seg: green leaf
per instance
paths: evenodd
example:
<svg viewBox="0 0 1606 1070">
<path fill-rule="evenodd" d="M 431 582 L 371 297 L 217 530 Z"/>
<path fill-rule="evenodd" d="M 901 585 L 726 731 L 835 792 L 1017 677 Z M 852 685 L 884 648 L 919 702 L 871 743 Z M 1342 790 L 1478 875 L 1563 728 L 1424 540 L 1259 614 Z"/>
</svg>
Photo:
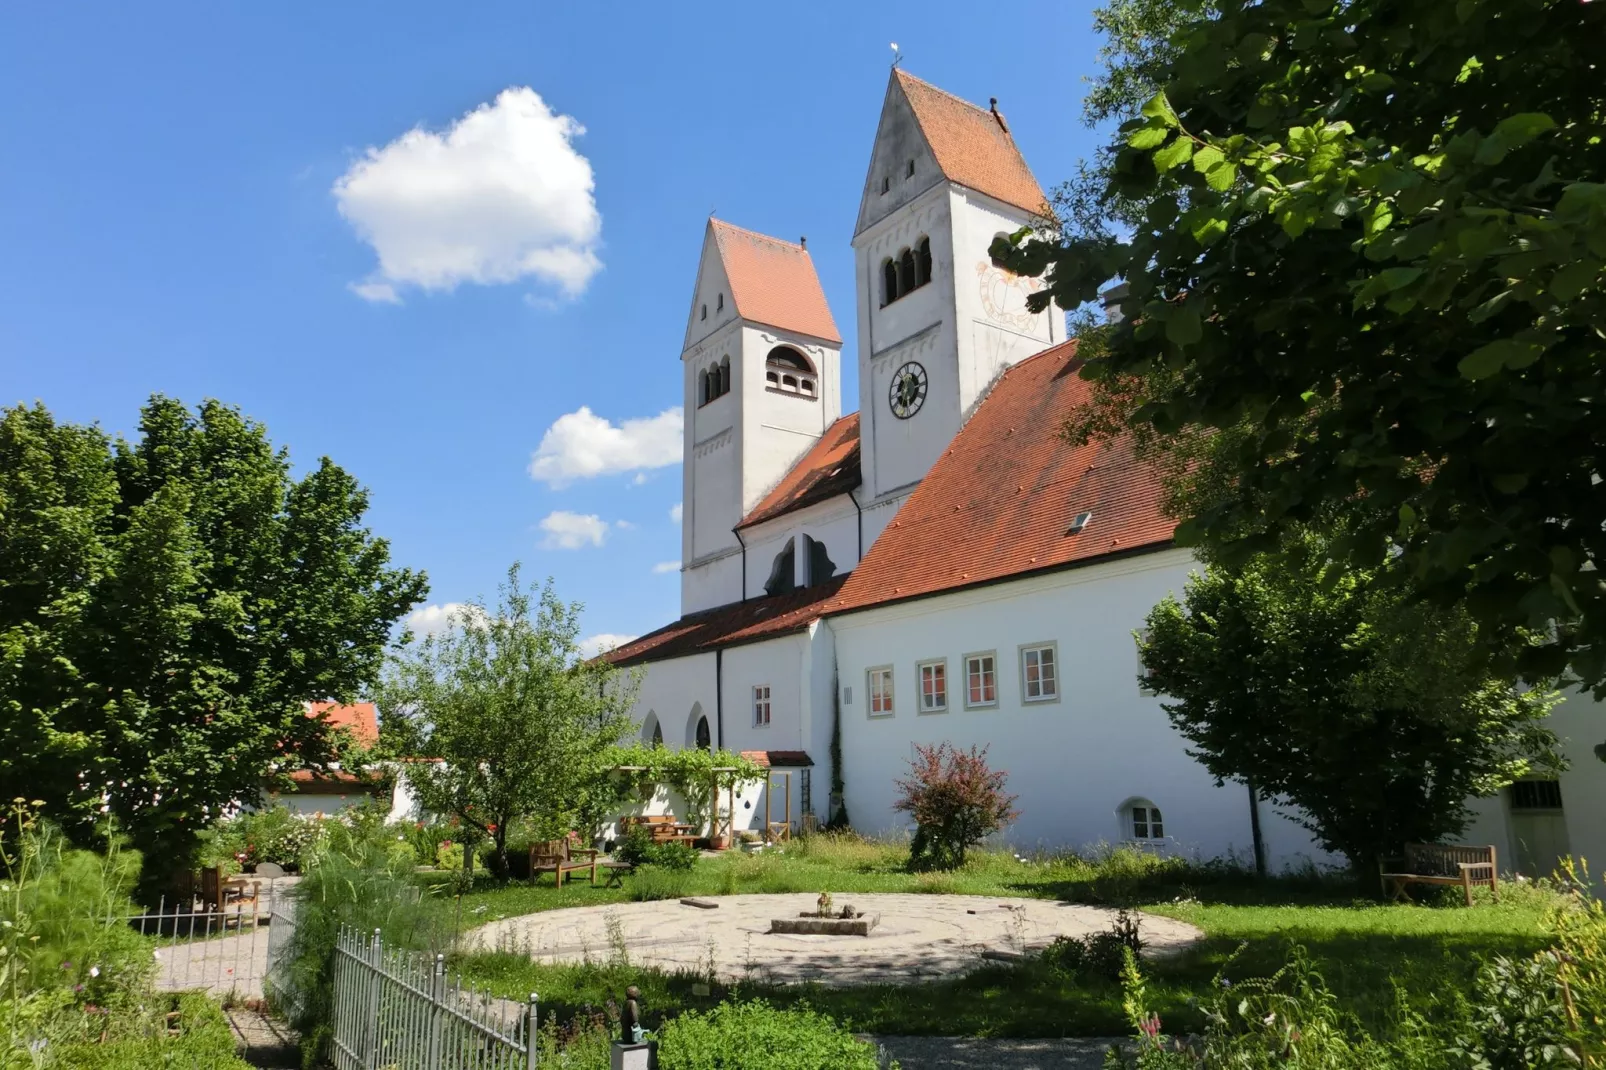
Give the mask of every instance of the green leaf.
<svg viewBox="0 0 1606 1070">
<path fill-rule="evenodd" d="M 1227 220 L 1218 216 L 1209 216 L 1200 220 L 1191 230 L 1192 237 L 1201 245 L 1208 246 L 1219 240 L 1226 235 L 1228 228 Z"/>
<path fill-rule="evenodd" d="M 1497 491 L 1507 494 L 1516 494 L 1526 486 L 1529 480 L 1528 474 L 1523 473 L 1512 473 L 1492 476 L 1491 483 Z"/>
<path fill-rule="evenodd" d="M 1153 149 L 1164 143 L 1170 135 L 1169 129 L 1162 125 L 1150 125 L 1137 130 L 1128 139 L 1127 144 L 1134 149 L 1145 150 Z"/>
<path fill-rule="evenodd" d="M 1221 150 L 1212 145 L 1206 145 L 1194 154 L 1191 161 L 1194 168 L 1201 174 L 1205 174 L 1222 162 L 1225 158 Z"/>
<path fill-rule="evenodd" d="M 1165 329 L 1167 339 L 1178 346 L 1186 346 L 1196 342 L 1202 337 L 1202 324 L 1197 310 L 1188 302 L 1172 309 L 1167 316 Z"/>
<path fill-rule="evenodd" d="M 1556 300 L 1564 304 L 1572 302 L 1587 288 L 1596 283 L 1601 271 L 1600 263 L 1587 260 L 1579 260 L 1567 265 L 1556 272 L 1552 277 L 1548 287 L 1549 291 Z"/>
<path fill-rule="evenodd" d="M 1142 106 L 1141 113 L 1144 117 L 1154 120 L 1158 120 L 1167 127 L 1177 127 L 1180 123 L 1166 95 L 1163 91 L 1154 96 Z"/>
<path fill-rule="evenodd" d="M 1510 151 L 1526 144 L 1543 133 L 1555 128 L 1556 122 L 1547 114 L 1534 112 L 1510 116 L 1500 122 L 1479 146 L 1474 156 L 1475 162 L 1486 165 L 1498 164 Z"/>
<path fill-rule="evenodd" d="M 1154 153 L 1152 159 L 1157 170 L 1164 172 L 1187 163 L 1193 155 L 1193 144 L 1186 136 L 1179 136 L 1170 144 Z"/>
<path fill-rule="evenodd" d="M 1517 369 L 1531 365 L 1543 352 L 1544 348 L 1536 343 L 1524 341 L 1514 338 L 1498 339 L 1480 347 L 1462 359 L 1458 364 L 1458 370 L 1463 377 L 1473 380 L 1488 378 L 1504 368 Z"/>
<path fill-rule="evenodd" d="M 1237 178 L 1238 169 L 1236 165 L 1230 162 L 1223 161 L 1210 169 L 1206 174 L 1206 181 L 1209 188 L 1218 192 L 1223 192 L 1231 188 Z"/>
</svg>

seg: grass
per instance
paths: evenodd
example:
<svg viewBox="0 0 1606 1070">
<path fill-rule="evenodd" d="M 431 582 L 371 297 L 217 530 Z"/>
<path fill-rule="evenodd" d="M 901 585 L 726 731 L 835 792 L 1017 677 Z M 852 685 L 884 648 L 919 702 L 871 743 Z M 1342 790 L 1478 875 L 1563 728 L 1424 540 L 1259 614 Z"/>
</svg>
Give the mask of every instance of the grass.
<svg viewBox="0 0 1606 1070">
<path fill-rule="evenodd" d="M 1368 1028 L 1379 1028 L 1396 1002 L 1396 993 L 1429 1015 L 1440 994 L 1463 990 L 1485 956 L 1522 955 L 1546 945 L 1543 917 L 1554 898 L 1542 888 L 1506 885 L 1499 905 L 1482 898 L 1472 910 L 1459 906 L 1459 891 L 1424 898 L 1428 905 L 1381 905 L 1344 879 L 1312 873 L 1259 881 L 1231 864 L 1199 864 L 1126 850 L 1022 860 L 1003 852 L 977 852 L 962 870 L 946 874 L 909 873 L 905 848 L 844 837 L 814 836 L 778 852 L 703 860 L 688 874 L 642 871 L 617 889 L 515 885 L 478 887 L 462 899 L 464 926 L 560 907 L 686 895 L 795 892 L 917 892 L 1033 897 L 1067 902 L 1132 906 L 1195 924 L 1207 935 L 1201 945 L 1149 968 L 1151 1002 L 1171 1031 L 1187 1031 L 1201 1024 L 1192 1003 L 1223 975 L 1237 978 L 1270 974 L 1286 962 L 1292 946 L 1303 945 L 1343 1007 Z M 561 1017 L 598 1007 L 632 983 L 641 987 L 649 1020 L 712 1006 L 728 995 L 761 996 L 782 1007 L 806 1003 L 865 1033 L 1023 1036 L 1110 1035 L 1126 1031 L 1119 986 L 1104 978 L 1065 976 L 1036 961 L 1014 966 L 988 965 L 947 982 L 829 989 L 814 986 L 712 985 L 706 997 L 693 992 L 708 976 L 633 967 L 615 947 L 602 962 L 568 965 L 535 964 L 519 953 L 493 952 L 465 956 L 456 963 L 466 979 L 514 999 L 535 991 Z"/>
</svg>

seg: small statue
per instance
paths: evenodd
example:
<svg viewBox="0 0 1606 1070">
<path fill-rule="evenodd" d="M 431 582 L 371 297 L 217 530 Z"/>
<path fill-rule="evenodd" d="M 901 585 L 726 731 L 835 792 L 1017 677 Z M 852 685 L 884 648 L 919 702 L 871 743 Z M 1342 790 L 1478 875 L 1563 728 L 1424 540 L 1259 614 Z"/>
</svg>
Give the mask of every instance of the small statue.
<svg viewBox="0 0 1606 1070">
<path fill-rule="evenodd" d="M 850 920 L 858 917 L 859 913 L 856 908 L 849 904 L 843 907 L 839 916 L 845 920 Z"/>
<path fill-rule="evenodd" d="M 827 918 L 831 917 L 832 899 L 830 893 L 827 891 L 823 891 L 817 900 L 818 916 L 822 918 Z"/>
<path fill-rule="evenodd" d="M 639 999 L 640 994 L 637 986 L 631 985 L 625 991 L 625 1000 L 621 1015 L 621 1042 L 628 1044 L 639 1044 L 643 1042 L 644 1030 L 640 1024 Z"/>
</svg>

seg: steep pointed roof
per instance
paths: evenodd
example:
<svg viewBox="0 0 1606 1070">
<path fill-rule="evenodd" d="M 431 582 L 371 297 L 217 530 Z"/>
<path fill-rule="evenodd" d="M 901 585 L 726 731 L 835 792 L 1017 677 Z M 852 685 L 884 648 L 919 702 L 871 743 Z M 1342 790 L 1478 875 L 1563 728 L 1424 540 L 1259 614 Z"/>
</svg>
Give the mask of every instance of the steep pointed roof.
<svg viewBox="0 0 1606 1070">
<path fill-rule="evenodd" d="M 841 340 L 810 255 L 804 246 L 771 237 L 711 218 L 708 222 L 730 285 L 732 301 L 739 317 L 757 323 L 803 334 L 839 345 Z"/>
<path fill-rule="evenodd" d="M 851 491 L 861 484 L 859 413 L 855 412 L 840 418 L 829 427 L 815 444 L 736 527 L 745 528 Z"/>
<path fill-rule="evenodd" d="M 943 175 L 953 182 L 1033 213 L 1042 213 L 1047 199 L 1019 150 L 1001 114 L 977 106 L 917 78 L 900 68 L 892 73 L 906 98 Z"/>
</svg>

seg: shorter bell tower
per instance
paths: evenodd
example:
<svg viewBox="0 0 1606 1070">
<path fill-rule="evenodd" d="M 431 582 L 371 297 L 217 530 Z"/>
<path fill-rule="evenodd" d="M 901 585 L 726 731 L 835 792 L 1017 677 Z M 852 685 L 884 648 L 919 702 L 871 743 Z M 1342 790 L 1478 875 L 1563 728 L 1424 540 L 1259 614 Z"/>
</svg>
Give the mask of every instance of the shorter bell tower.
<svg viewBox="0 0 1606 1070">
<path fill-rule="evenodd" d="M 840 338 L 805 243 L 786 242 L 711 218 L 706 229 L 682 354 L 685 409 L 682 540 L 682 614 L 738 601 L 743 597 L 742 545 L 735 528 L 841 415 Z"/>
</svg>

